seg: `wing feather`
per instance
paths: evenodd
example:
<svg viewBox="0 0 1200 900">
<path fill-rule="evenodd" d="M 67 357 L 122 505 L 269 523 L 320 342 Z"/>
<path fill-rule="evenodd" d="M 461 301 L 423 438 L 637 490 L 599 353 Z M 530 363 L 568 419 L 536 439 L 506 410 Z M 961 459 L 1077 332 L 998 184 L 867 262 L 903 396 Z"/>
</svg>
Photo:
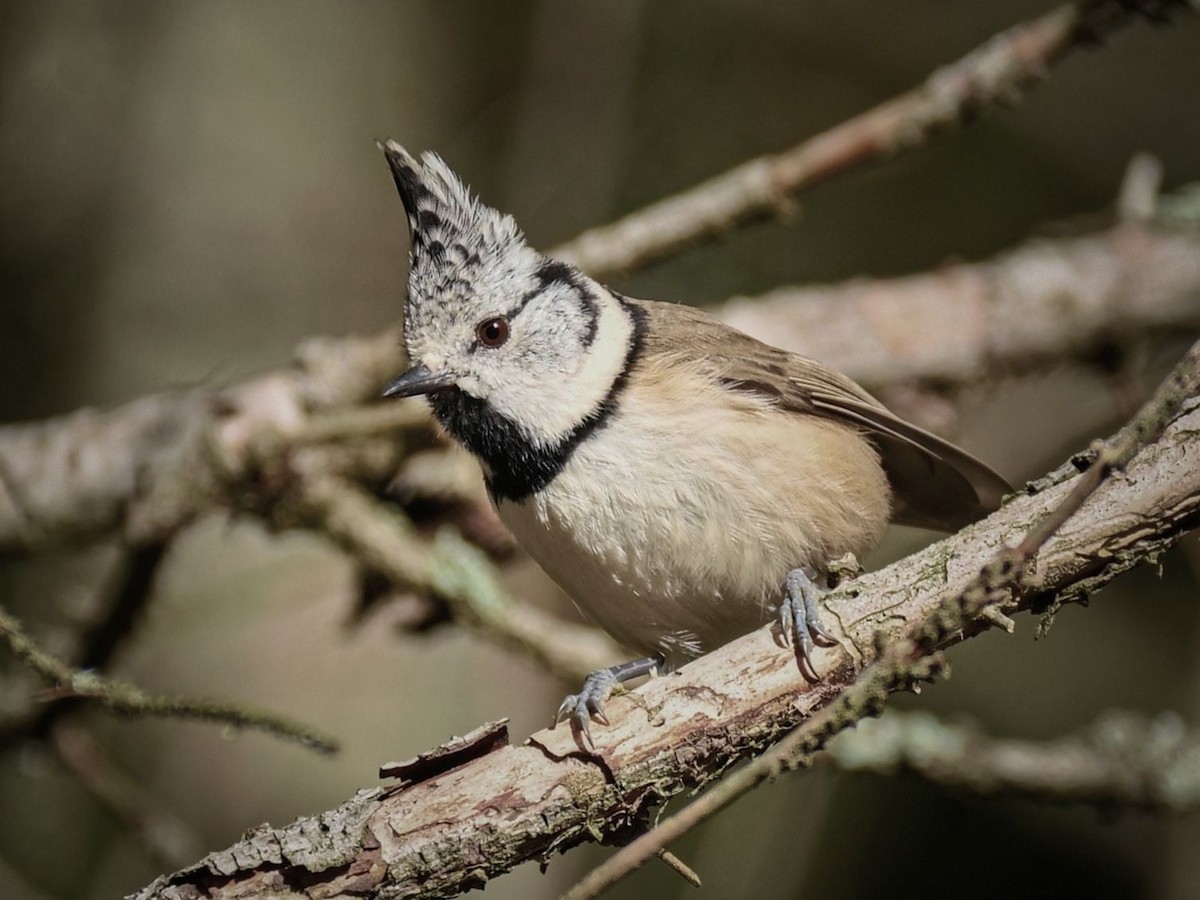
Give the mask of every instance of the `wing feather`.
<svg viewBox="0 0 1200 900">
<path fill-rule="evenodd" d="M 987 465 L 951 443 L 894 415 L 855 382 L 815 361 L 765 344 L 691 307 L 652 301 L 630 300 L 645 312 L 650 322 L 645 334 L 646 352 L 679 357 L 681 364 L 696 362 L 712 369 L 719 382 L 730 390 L 762 396 L 790 411 L 824 417 L 860 430 L 875 446 L 894 492 L 893 519 L 899 523 L 952 532 L 998 508 L 1003 496 L 1012 490 L 1008 483 Z"/>
</svg>

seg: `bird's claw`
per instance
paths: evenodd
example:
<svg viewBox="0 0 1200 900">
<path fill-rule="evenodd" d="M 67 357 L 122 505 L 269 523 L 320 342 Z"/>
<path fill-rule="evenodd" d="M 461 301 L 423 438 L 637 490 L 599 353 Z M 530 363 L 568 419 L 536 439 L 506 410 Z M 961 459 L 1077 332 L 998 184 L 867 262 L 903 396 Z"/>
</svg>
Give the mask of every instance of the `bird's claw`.
<svg viewBox="0 0 1200 900">
<path fill-rule="evenodd" d="M 618 684 L 655 672 L 664 664 L 664 657 L 662 655 L 637 659 L 605 669 L 595 671 L 588 675 L 579 693 L 567 696 L 560 705 L 550 728 L 569 719 L 573 732 L 578 735 L 582 748 L 591 755 L 596 753 L 590 730 L 590 724 L 592 720 L 606 726 L 610 724 L 604 710 L 604 705 Z"/>
<path fill-rule="evenodd" d="M 785 583 L 784 597 L 779 607 L 778 633 L 777 642 L 784 646 L 794 646 L 797 663 L 803 677 L 811 683 L 818 683 L 821 679 L 817 673 L 812 658 L 814 642 L 821 646 L 835 646 L 839 642 L 826 628 L 821 621 L 818 600 L 825 591 L 815 583 L 812 574 L 801 568 L 789 573 Z"/>
<path fill-rule="evenodd" d="M 587 677 L 579 693 L 568 695 L 560 705 L 551 727 L 555 727 L 561 722 L 569 720 L 572 728 L 579 736 L 585 750 L 590 753 L 595 753 L 595 748 L 590 731 L 590 722 L 593 720 L 607 727 L 610 723 L 604 711 L 604 706 L 618 682 L 616 675 L 609 669 L 594 671 Z"/>
</svg>

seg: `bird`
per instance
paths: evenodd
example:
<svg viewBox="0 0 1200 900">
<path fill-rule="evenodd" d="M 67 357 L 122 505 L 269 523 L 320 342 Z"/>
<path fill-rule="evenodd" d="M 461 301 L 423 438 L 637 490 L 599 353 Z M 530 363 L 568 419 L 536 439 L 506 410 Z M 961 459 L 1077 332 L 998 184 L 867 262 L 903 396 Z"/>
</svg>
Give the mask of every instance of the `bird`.
<svg viewBox="0 0 1200 900">
<path fill-rule="evenodd" d="M 595 752 L 590 723 L 610 724 L 604 708 L 616 684 L 669 670 L 773 620 L 778 643 L 792 645 L 802 677 L 817 682 L 812 647 L 837 643 L 819 615 L 831 561 L 850 553 L 860 558 L 878 545 L 890 521 L 951 533 L 995 510 L 1011 487 L 997 472 L 962 449 L 894 415 L 854 381 L 816 361 L 760 342 L 691 305 L 625 297 L 570 264 L 535 251 L 511 216 L 484 204 L 436 153 L 424 152 L 418 160 L 394 140 L 379 141 L 406 213 L 410 235 L 408 291 L 404 309 L 404 341 L 410 367 L 387 385 L 384 397 L 426 396 L 437 423 L 479 461 L 496 512 L 520 545 L 587 615 L 639 658 L 589 674 L 579 692 L 565 697 L 554 722 L 568 720 L 585 748 Z"/>
</svg>

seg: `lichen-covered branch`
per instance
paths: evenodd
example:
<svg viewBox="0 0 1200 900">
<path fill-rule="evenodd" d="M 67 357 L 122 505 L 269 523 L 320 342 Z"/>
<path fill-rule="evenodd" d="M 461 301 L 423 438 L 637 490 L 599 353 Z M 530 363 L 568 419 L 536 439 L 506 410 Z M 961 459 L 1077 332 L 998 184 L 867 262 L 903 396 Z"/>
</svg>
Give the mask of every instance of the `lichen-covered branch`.
<svg viewBox="0 0 1200 900">
<path fill-rule="evenodd" d="M 756 755 L 808 718 L 832 732 L 880 708 L 891 685 L 874 685 L 872 660 L 899 642 L 905 654 L 931 627 L 939 638 L 922 665 L 911 658 L 906 675 L 909 681 L 934 674 L 939 648 L 966 639 L 989 624 L 980 618 L 939 618 L 947 603 L 968 595 L 997 548 L 1013 546 L 1063 501 L 1083 476 L 1066 466 L 986 520 L 893 565 L 850 582 L 831 595 L 826 606 L 844 638 L 843 646 L 816 653 L 824 681 L 809 686 L 764 628 L 609 703 L 610 727 L 594 729 L 599 759 L 581 753 L 568 730 L 538 732 L 522 745 L 505 747 L 459 767 L 393 791 L 369 789 L 335 810 L 279 829 L 263 828 L 233 847 L 144 889 L 139 898 L 301 896 L 318 879 L 324 896 L 443 897 L 474 887 L 526 860 L 549 858 L 554 852 L 587 840 L 622 839 L 644 827 L 647 812 L 678 792 L 710 782 L 736 762 Z M 1006 592 L 1005 613 L 1096 590 L 1124 570 L 1155 557 L 1200 521 L 1200 410 L 1193 404 L 1128 464 L 1124 476 L 1105 479 L 1082 508 L 1038 552 L 1021 593 Z M 835 701 L 865 677 L 870 683 L 851 712 Z"/>
<path fill-rule="evenodd" d="M 641 268 L 695 244 L 715 239 L 737 227 L 790 212 L 800 192 L 855 166 L 887 158 L 922 145 L 934 134 L 993 108 L 1013 105 L 1031 84 L 1044 78 L 1049 68 L 1073 48 L 1094 43 L 1141 15 L 1159 21 L 1171 12 L 1191 6 L 1186 0 L 1086 0 L 1061 6 L 1040 17 L 999 34 L 954 63 L 932 73 L 923 84 L 781 154 L 756 158 L 679 194 L 664 199 L 611 224 L 592 229 L 552 252 L 602 279 Z"/>
<path fill-rule="evenodd" d="M 993 738 L 969 724 L 950 724 L 927 712 L 897 712 L 892 710 L 876 720 L 866 720 L 829 743 L 830 758 L 842 769 L 888 775 L 907 770 L 943 786 L 987 795 L 1014 794 L 1057 803 L 1084 804 L 1101 808 L 1138 809 L 1182 813 L 1200 808 L 1200 735 L 1188 730 L 1178 715 L 1168 712 L 1152 718 L 1132 713 L 1108 713 L 1082 733 L 1045 741 Z"/>
<path fill-rule="evenodd" d="M 97 597 L 75 620 L 78 630 L 72 629 L 78 636 L 74 647 L 59 649 L 63 666 L 79 670 L 104 670 L 116 650 L 127 636 L 149 600 L 157 573 L 165 557 L 166 545 L 160 541 L 124 549 L 112 566 Z M 22 702 L 10 702 L 0 720 L 0 750 L 29 737 L 40 738 L 49 734 L 58 718 L 71 708 L 70 703 L 45 703 L 31 690 Z"/>
<path fill-rule="evenodd" d="M 107 678 L 93 671 L 73 668 L 41 647 L 26 634 L 20 622 L 0 608 L 0 639 L 18 659 L 55 686 L 44 695 L 44 700 L 84 699 L 94 701 L 119 714 L 130 716 L 154 716 L 191 719 L 262 731 L 291 740 L 323 753 L 330 753 L 337 749 L 337 740 L 319 731 L 274 713 L 230 703 L 152 693 L 132 684 Z"/>
<path fill-rule="evenodd" d="M 574 682 L 594 670 L 611 664 L 622 656 L 618 646 L 597 629 L 573 623 L 509 596 L 499 582 L 495 568 L 483 552 L 449 529 L 443 529 L 432 544 L 422 540 L 402 513 L 372 497 L 352 483 L 318 473 L 301 476 L 290 509 L 297 523 L 327 536 L 361 564 L 379 572 L 400 588 L 425 593 L 449 605 L 459 623 L 518 650 L 551 672 Z"/>
</svg>

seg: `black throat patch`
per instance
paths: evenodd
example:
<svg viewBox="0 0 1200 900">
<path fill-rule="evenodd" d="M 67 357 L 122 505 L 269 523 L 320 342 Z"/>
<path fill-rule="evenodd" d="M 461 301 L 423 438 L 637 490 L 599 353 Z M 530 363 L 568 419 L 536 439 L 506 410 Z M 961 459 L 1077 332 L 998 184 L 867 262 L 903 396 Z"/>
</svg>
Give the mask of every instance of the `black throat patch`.
<svg viewBox="0 0 1200 900">
<path fill-rule="evenodd" d="M 550 484 L 566 465 L 576 448 L 610 420 L 628 380 L 628 373 L 641 352 L 645 327 L 645 313 L 640 309 L 614 293 L 633 323 L 632 337 L 620 372 L 604 397 L 590 413 L 553 446 L 535 445 L 519 424 L 498 412 L 486 402 L 454 389 L 438 392 L 429 397 L 434 415 L 453 437 L 484 462 L 490 474 L 486 478 L 488 490 L 495 502 L 503 500 L 519 502 Z"/>
</svg>

